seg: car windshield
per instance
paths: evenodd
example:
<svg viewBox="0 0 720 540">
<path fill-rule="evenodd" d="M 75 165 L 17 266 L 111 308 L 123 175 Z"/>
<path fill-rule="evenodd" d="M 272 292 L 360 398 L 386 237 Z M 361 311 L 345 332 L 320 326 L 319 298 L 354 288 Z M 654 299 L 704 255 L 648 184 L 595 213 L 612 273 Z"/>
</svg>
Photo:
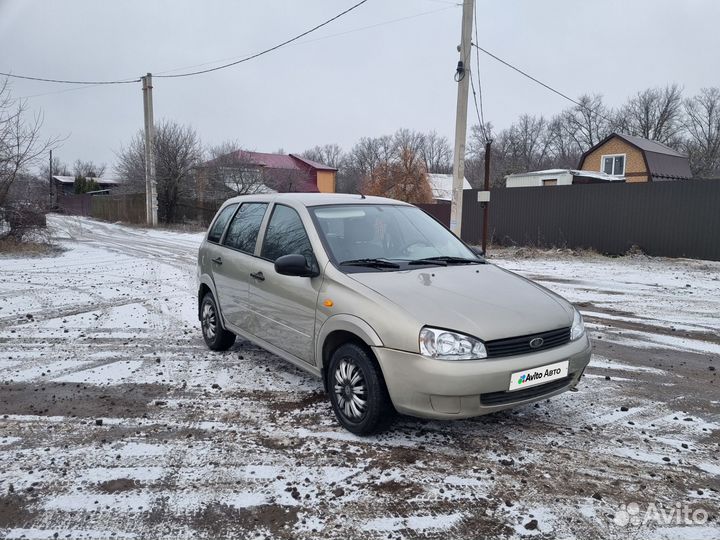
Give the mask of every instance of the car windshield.
<svg viewBox="0 0 720 540">
<path fill-rule="evenodd" d="M 310 208 L 332 258 L 347 269 L 365 267 L 379 272 L 417 265 L 473 264 L 482 261 L 449 231 L 420 209 L 412 206 L 391 205 L 354 204 Z"/>
</svg>

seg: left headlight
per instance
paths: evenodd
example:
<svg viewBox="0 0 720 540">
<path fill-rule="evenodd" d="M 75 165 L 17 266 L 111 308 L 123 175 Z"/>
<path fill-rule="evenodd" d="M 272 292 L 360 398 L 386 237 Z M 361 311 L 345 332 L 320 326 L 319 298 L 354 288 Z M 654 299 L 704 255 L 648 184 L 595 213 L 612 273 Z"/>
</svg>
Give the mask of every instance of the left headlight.
<svg viewBox="0 0 720 540">
<path fill-rule="evenodd" d="M 577 309 L 575 309 L 573 321 L 571 329 L 571 341 L 575 341 L 581 337 L 585 334 L 585 329 L 583 319 L 581 315 Z"/>
<path fill-rule="evenodd" d="M 472 337 L 459 333 L 430 327 L 426 327 L 421 330 L 419 337 L 419 345 L 421 354 L 428 357 L 440 360 L 465 360 L 482 359 L 488 357 L 484 344 L 480 341 Z"/>
</svg>

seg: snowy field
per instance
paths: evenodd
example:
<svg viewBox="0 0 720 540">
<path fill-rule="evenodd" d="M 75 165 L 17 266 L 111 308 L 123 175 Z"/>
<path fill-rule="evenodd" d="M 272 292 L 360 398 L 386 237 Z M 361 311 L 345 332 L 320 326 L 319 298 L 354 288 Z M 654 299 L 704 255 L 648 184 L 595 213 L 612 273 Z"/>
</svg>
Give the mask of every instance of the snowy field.
<svg viewBox="0 0 720 540">
<path fill-rule="evenodd" d="M 720 539 L 720 394 L 716 368 L 720 365 L 720 263 L 652 258 L 554 257 L 492 260 L 561 293 L 581 309 L 594 342 L 594 357 L 578 390 L 534 405 L 466 421 L 440 422 L 399 417 L 390 432 L 370 439 L 353 436 L 336 425 L 319 381 L 248 343 L 239 343 L 226 353 L 211 353 L 204 347 L 196 317 L 195 258 L 201 235 L 126 227 L 72 217 L 53 216 L 48 219 L 64 252 L 53 257 L 15 258 L 0 254 L 0 538 L 474 538 L 589 538 Z M 681 505 L 708 513 L 705 523 L 684 524 L 681 519 L 628 523 L 625 504 L 671 510 Z"/>
</svg>

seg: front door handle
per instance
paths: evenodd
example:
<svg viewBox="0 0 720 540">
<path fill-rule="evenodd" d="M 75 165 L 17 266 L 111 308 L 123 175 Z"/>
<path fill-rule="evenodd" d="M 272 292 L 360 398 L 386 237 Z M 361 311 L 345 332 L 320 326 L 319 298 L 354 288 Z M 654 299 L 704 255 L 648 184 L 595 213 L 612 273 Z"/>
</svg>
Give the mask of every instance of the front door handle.
<svg viewBox="0 0 720 540">
<path fill-rule="evenodd" d="M 263 274 L 261 270 L 260 272 L 252 273 L 251 272 L 250 276 L 260 281 L 264 281 L 265 279 L 264 275 Z"/>
<path fill-rule="evenodd" d="M 222 265 L 222 258 L 219 256 L 213 259 L 212 258 L 212 262 L 216 263 L 217 264 Z"/>
</svg>

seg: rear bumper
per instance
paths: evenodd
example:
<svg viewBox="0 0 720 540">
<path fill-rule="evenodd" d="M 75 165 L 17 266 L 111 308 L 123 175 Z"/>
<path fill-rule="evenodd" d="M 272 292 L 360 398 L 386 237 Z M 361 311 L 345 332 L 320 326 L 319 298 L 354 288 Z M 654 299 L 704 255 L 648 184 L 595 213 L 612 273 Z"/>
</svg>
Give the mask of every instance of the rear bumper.
<svg viewBox="0 0 720 540">
<path fill-rule="evenodd" d="M 535 353 L 511 357 L 472 361 L 440 361 L 427 358 L 418 354 L 379 347 L 373 348 L 382 370 L 391 399 L 398 412 L 419 417 L 441 419 L 464 418 L 482 415 L 514 406 L 539 400 L 564 392 L 576 386 L 591 357 L 591 347 L 587 335 L 577 341 L 552 349 Z M 508 391 L 512 373 L 559 362 L 569 360 L 568 377 L 512 392 Z"/>
</svg>

